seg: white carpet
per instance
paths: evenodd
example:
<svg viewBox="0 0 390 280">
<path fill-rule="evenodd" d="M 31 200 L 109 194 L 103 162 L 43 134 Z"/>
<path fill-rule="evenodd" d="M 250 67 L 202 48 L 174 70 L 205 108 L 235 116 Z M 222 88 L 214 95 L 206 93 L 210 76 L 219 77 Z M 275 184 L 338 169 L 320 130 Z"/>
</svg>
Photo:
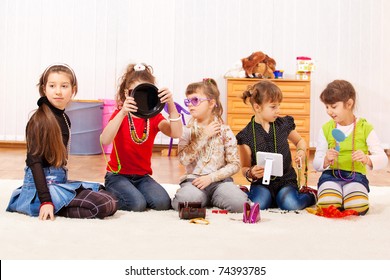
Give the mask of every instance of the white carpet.
<svg viewBox="0 0 390 280">
<path fill-rule="evenodd" d="M 370 196 L 371 209 L 365 217 L 352 217 L 341 219 L 328 219 L 310 214 L 305 211 L 285 213 L 278 211 L 261 211 L 262 221 L 257 224 L 243 224 L 241 214 L 213 214 L 208 208 L 207 217 L 211 224 L 205 225 L 190 224 L 187 220 L 180 220 L 176 211 L 149 211 L 140 213 L 119 211 L 112 217 L 102 220 L 82 220 L 57 217 L 55 221 L 40 221 L 36 218 L 16 213 L 5 212 L 12 191 L 23 183 L 18 180 L 0 180 L 0 259 L 85 259 L 98 260 L 109 259 L 113 260 L 148 259 L 162 260 L 175 259 L 224 259 L 228 260 L 261 259 L 271 260 L 340 259 L 390 259 L 390 187 L 373 187 Z M 172 197 L 178 186 L 165 184 L 166 188 Z"/>
</svg>

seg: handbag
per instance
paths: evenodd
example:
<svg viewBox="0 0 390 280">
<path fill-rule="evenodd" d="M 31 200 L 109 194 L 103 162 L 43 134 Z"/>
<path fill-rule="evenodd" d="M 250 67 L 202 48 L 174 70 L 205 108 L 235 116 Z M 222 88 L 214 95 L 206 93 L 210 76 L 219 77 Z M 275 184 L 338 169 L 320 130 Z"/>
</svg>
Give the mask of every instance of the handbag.
<svg viewBox="0 0 390 280">
<path fill-rule="evenodd" d="M 305 181 L 303 185 L 301 183 L 302 162 L 301 158 L 299 164 L 297 164 L 297 180 L 299 193 L 308 193 L 314 196 L 315 201 L 317 201 L 317 190 L 312 188 L 308 186 L 308 168 L 307 155 L 305 158 L 305 164 L 304 177 Z"/>
<path fill-rule="evenodd" d="M 245 202 L 243 208 L 243 222 L 246 223 L 254 224 L 260 221 L 261 220 L 260 213 L 260 207 L 259 203 L 255 203 Z"/>
<path fill-rule="evenodd" d="M 206 214 L 206 208 L 202 207 L 201 206 L 201 202 L 179 202 L 179 210 L 178 208 L 180 220 L 181 219 L 188 219 L 201 218 L 205 218 Z"/>
</svg>

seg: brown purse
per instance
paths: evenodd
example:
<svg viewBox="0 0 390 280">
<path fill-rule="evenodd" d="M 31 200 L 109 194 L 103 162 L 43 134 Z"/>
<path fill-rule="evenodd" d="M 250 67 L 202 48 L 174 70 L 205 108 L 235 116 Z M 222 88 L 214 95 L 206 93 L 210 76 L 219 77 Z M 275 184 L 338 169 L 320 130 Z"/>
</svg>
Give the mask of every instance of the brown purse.
<svg viewBox="0 0 390 280">
<path fill-rule="evenodd" d="M 201 206 L 201 202 L 179 202 L 179 210 L 178 208 L 180 220 L 181 219 L 188 219 L 201 218 L 205 218 L 206 214 L 206 208 L 202 207 Z"/>
</svg>

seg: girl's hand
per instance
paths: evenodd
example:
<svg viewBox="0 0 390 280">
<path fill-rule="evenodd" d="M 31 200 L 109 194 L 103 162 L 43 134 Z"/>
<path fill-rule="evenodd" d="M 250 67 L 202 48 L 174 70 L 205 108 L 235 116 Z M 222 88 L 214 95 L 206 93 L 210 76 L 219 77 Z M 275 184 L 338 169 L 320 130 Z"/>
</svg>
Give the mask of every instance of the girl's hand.
<svg viewBox="0 0 390 280">
<path fill-rule="evenodd" d="M 339 153 L 339 152 L 334 149 L 328 149 L 326 153 L 325 159 L 324 162 L 324 167 L 326 167 L 333 164 L 335 159 L 338 157 Z"/>
<path fill-rule="evenodd" d="M 259 165 L 254 165 L 251 170 L 251 174 L 250 174 L 253 180 L 254 178 L 255 180 L 263 177 L 264 175 L 264 167 L 258 166 Z"/>
<path fill-rule="evenodd" d="M 294 160 L 298 165 L 299 162 L 302 166 L 302 161 L 303 163 L 306 157 L 306 154 L 304 150 L 298 150 L 296 153 Z"/>
<path fill-rule="evenodd" d="M 206 175 L 197 178 L 192 181 L 192 184 L 196 187 L 202 190 L 204 189 L 212 183 L 210 175 Z"/>
<path fill-rule="evenodd" d="M 49 219 L 53 221 L 54 219 L 54 206 L 51 204 L 45 204 L 40 207 L 39 216 L 39 220 L 45 220 Z"/>
<path fill-rule="evenodd" d="M 161 102 L 164 103 L 173 103 L 173 95 L 169 89 L 167 88 L 161 88 L 159 91 L 158 97 L 159 97 Z"/>
<path fill-rule="evenodd" d="M 353 161 L 357 161 L 363 163 L 365 165 L 367 165 L 369 162 L 369 158 L 363 151 L 359 150 L 358 150 L 352 153 L 352 159 Z"/>
<path fill-rule="evenodd" d="M 209 138 L 214 136 L 220 133 L 221 131 L 221 124 L 217 121 L 212 121 L 209 125 L 205 127 L 204 132 Z"/>
<path fill-rule="evenodd" d="M 129 96 L 127 92 L 126 97 L 126 98 L 122 106 L 121 111 L 123 115 L 127 115 L 130 112 L 137 112 L 138 108 L 134 99 L 134 98 Z"/>
</svg>

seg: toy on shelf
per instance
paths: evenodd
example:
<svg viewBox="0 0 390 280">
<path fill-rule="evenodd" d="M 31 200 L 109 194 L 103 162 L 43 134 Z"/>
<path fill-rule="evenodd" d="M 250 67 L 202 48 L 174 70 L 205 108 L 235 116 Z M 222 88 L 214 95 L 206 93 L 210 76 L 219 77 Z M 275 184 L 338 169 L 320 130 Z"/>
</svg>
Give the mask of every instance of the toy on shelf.
<svg viewBox="0 0 390 280">
<path fill-rule="evenodd" d="M 310 57 L 300 56 L 296 58 L 297 62 L 296 63 L 296 79 L 299 80 L 310 80 L 311 74 L 315 69 L 315 65 L 313 60 Z"/>
</svg>

